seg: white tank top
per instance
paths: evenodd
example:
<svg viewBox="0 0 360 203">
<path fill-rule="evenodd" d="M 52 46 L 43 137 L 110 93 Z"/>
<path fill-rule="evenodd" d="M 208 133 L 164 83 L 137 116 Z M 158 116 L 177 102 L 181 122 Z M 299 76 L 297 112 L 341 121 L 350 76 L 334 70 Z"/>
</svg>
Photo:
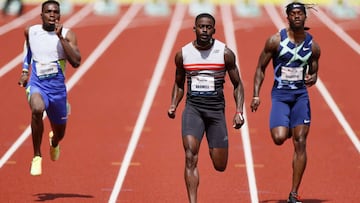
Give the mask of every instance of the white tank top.
<svg viewBox="0 0 360 203">
<path fill-rule="evenodd" d="M 225 82 L 224 78 L 226 73 L 224 57 L 225 44 L 215 39 L 214 45 L 210 49 L 206 50 L 200 50 L 196 49 L 192 43 L 189 43 L 182 48 L 183 63 L 186 74 L 187 82 L 188 86 L 187 97 L 187 101 L 192 104 L 200 107 L 209 108 L 220 109 L 224 107 L 223 83 Z"/>
<path fill-rule="evenodd" d="M 48 63 L 52 62 L 57 61 L 60 59 L 66 59 L 66 57 L 62 46 L 58 37 L 54 31 L 52 32 L 45 31 L 42 27 L 42 25 L 34 25 L 29 28 L 29 32 L 28 34 L 29 38 L 29 42 L 32 53 L 32 56 L 35 61 L 42 63 Z M 65 37 L 68 31 L 68 29 L 63 27 L 62 32 L 62 36 Z"/>
</svg>

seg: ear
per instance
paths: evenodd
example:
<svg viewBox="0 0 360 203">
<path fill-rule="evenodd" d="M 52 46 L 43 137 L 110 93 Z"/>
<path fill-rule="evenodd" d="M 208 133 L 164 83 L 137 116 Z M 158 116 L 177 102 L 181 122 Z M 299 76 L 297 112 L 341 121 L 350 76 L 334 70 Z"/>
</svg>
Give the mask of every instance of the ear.
<svg viewBox="0 0 360 203">
<path fill-rule="evenodd" d="M 214 27 L 213 32 L 214 35 L 216 33 L 216 29 Z"/>
<path fill-rule="evenodd" d="M 194 25 L 193 29 L 194 33 L 196 31 L 196 27 Z"/>
</svg>

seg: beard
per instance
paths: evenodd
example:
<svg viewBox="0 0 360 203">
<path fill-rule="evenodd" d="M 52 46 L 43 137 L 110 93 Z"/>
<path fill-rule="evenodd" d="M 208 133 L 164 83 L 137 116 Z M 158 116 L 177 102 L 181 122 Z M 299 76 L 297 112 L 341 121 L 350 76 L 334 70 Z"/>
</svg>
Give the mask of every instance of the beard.
<svg viewBox="0 0 360 203">
<path fill-rule="evenodd" d="M 45 30 L 51 32 L 51 31 L 55 31 L 55 24 L 44 24 L 43 27 Z"/>
</svg>

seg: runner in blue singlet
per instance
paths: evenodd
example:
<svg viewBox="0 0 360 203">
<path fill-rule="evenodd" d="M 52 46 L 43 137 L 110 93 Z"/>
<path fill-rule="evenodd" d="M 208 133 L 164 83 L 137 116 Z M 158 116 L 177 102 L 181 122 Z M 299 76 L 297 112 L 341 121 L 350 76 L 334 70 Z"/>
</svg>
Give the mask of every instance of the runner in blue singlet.
<svg viewBox="0 0 360 203">
<path fill-rule="evenodd" d="M 25 87 L 32 114 L 31 121 L 32 139 L 33 143 L 34 155 L 31 165 L 30 172 L 31 175 L 41 175 L 42 171 L 41 165 L 42 161 L 41 148 L 42 137 L 44 129 L 42 119 L 45 110 L 50 122 L 52 130 L 49 134 L 50 138 L 50 156 L 53 161 L 58 160 L 60 151 L 59 142 L 64 138 L 68 113 L 67 110 L 67 92 L 65 84 L 65 66 L 67 61 L 75 68 L 80 66 L 81 56 L 77 44 L 77 38 L 74 32 L 66 28 L 60 23 L 60 6 L 58 2 L 53 0 L 49 0 L 42 3 L 41 13 L 42 25 L 37 25 L 29 26 L 25 31 L 25 37 L 24 56 L 22 73 L 18 83 L 20 86 Z"/>
<path fill-rule="evenodd" d="M 288 138 L 292 138 L 294 144 L 293 171 L 292 184 L 289 196 L 287 201 L 290 203 L 299 203 L 298 191 L 307 161 L 306 148 L 306 139 L 310 128 L 311 116 L 310 103 L 307 88 L 315 84 L 317 80 L 318 66 L 318 61 L 320 57 L 320 48 L 311 35 L 306 31 L 310 28 L 305 27 L 306 13 L 306 5 L 301 3 L 294 2 L 287 5 L 286 10 L 289 27 L 281 30 L 277 33 L 273 35 L 267 40 L 264 48 L 260 55 L 254 78 L 254 83 L 253 98 L 251 104 L 251 109 L 254 113 L 258 108 L 260 104 L 260 89 L 264 79 L 266 68 L 272 59 L 274 71 L 274 83 L 271 94 L 272 102 L 270 117 L 270 127 L 272 139 L 276 145 L 282 145 Z"/>
</svg>

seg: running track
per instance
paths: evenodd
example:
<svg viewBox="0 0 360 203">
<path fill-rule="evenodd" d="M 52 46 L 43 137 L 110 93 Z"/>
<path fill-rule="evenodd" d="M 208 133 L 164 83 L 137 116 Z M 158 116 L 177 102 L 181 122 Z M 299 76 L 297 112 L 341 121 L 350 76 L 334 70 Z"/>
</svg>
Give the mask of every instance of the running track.
<svg viewBox="0 0 360 203">
<path fill-rule="evenodd" d="M 176 51 L 183 45 L 195 37 L 192 31 L 193 20 L 186 5 L 173 5 L 169 17 L 150 17 L 145 14 L 142 5 L 121 5 L 119 14 L 112 16 L 98 16 L 93 14 L 91 6 L 77 5 L 71 14 L 62 16 L 62 22 L 77 33 L 83 62 L 79 69 L 75 70 L 68 66 L 67 73 L 67 82 L 72 110 L 66 136 L 61 145 L 61 159 L 56 162 L 50 161 L 46 134 L 50 131 L 48 120 L 45 121 L 45 135 L 43 141 L 43 176 L 31 177 L 28 170 L 33 153 L 29 126 L 30 114 L 23 90 L 16 85 L 21 69 L 20 62 L 23 43 L 24 26 L 40 22 L 40 8 L 27 4 L 24 16 L 20 18 L 9 17 L 0 19 L 0 42 L 2 46 L 0 53 L 1 108 L 0 121 L 0 202 L 152 202 L 187 202 L 183 173 L 184 158 L 180 135 L 180 116 L 183 105 L 179 106 L 177 118 L 173 120 L 168 119 L 166 113 L 169 104 L 174 72 L 173 58 Z M 305 202 L 357 202 L 360 198 L 359 122 L 360 118 L 359 97 L 357 87 L 360 59 L 360 19 L 338 19 L 326 12 L 326 7 L 319 7 L 317 12 L 310 12 L 307 24 L 323 50 L 320 65 L 320 78 L 318 84 L 310 89 L 313 114 L 313 123 L 308 140 L 308 166 L 299 192 Z M 269 98 L 272 71 L 270 67 L 261 92 L 262 104 L 258 112 L 251 114 L 249 106 L 252 94 L 252 81 L 257 58 L 266 38 L 286 24 L 282 5 L 261 7 L 262 17 L 245 18 L 236 14 L 231 6 L 217 6 L 215 16 L 217 20 L 216 38 L 225 41 L 235 51 L 245 87 L 246 125 L 239 131 L 229 128 L 230 154 L 228 167 L 225 173 L 215 173 L 208 155 L 206 141 L 202 145 L 199 161 L 200 176 L 199 203 L 226 202 L 284 202 L 290 189 L 291 175 L 292 143 L 288 141 L 281 148 L 272 143 L 268 130 Z M 225 84 L 227 101 L 227 119 L 230 124 L 234 109 L 230 82 Z"/>
</svg>

